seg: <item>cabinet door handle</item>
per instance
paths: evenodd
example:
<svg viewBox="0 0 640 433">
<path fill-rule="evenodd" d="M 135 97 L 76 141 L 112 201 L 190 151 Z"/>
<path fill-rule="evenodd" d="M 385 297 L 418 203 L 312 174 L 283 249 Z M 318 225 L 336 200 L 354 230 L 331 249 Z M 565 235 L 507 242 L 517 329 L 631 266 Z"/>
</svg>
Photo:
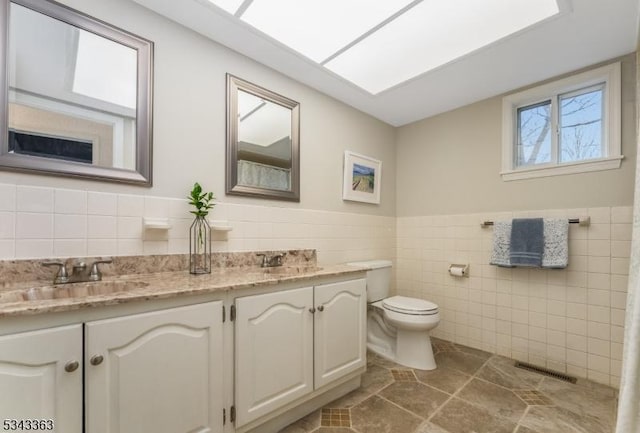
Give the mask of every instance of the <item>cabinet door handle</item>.
<svg viewBox="0 0 640 433">
<path fill-rule="evenodd" d="M 317 310 L 320 312 L 324 311 L 324 306 L 320 305 L 322 306 L 317 307 Z"/>
<path fill-rule="evenodd" d="M 102 363 L 104 358 L 103 357 L 102 355 L 95 355 L 91 357 L 90 360 L 91 365 L 97 366 L 98 365 Z"/>
<path fill-rule="evenodd" d="M 316 310 L 314 307 L 310 307 L 312 308 L 309 308 L 309 312 L 313 314 L 314 314 Z"/>
<path fill-rule="evenodd" d="M 68 372 L 73 372 L 77 370 L 79 366 L 79 362 L 74 360 L 75 361 L 70 361 L 66 363 L 65 367 L 65 371 Z"/>
</svg>

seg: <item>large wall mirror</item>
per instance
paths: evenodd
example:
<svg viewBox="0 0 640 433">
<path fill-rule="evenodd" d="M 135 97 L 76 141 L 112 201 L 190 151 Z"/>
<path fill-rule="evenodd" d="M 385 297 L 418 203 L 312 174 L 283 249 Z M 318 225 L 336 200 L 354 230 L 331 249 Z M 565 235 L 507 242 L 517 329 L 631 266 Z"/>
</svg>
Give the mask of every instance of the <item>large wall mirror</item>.
<svg viewBox="0 0 640 433">
<path fill-rule="evenodd" d="M 152 179 L 152 81 L 153 43 L 54 2 L 46 0 L 1 0 L 0 21 L 4 30 L 0 36 L 0 82 L 4 87 L 0 95 L 0 135 L 0 169 L 70 176 L 130 183 L 150 186 Z"/>
<path fill-rule="evenodd" d="M 231 75 L 227 74 L 227 159 L 226 188 L 228 194 L 252 196 L 266 198 L 296 201 L 300 199 L 299 174 L 299 103 Z"/>
</svg>

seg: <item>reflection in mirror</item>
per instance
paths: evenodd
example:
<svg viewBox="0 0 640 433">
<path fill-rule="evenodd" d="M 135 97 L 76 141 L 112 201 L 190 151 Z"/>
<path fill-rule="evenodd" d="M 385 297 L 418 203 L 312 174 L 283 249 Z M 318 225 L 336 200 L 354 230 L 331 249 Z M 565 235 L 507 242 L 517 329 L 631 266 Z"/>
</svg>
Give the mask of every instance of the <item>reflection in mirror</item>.
<svg viewBox="0 0 640 433">
<path fill-rule="evenodd" d="M 238 184 L 287 191 L 291 189 L 291 110 L 239 89 L 238 94 Z"/>
<path fill-rule="evenodd" d="M 8 99 L 7 104 L 7 140 L 0 151 L 0 165 L 8 168 L 51 172 L 84 177 L 103 178 L 150 185 L 150 97 L 151 43 L 87 17 L 58 4 L 40 0 L 14 0 L 9 3 L 7 58 Z"/>
<path fill-rule="evenodd" d="M 136 51 L 130 48 L 19 5 L 12 3 L 10 7 L 9 60 L 9 152 L 118 168 L 135 169 Z"/>
<path fill-rule="evenodd" d="M 228 102 L 227 193 L 283 199 L 299 201 L 298 119 L 299 104 L 274 93 L 232 76 L 228 75 Z"/>
</svg>

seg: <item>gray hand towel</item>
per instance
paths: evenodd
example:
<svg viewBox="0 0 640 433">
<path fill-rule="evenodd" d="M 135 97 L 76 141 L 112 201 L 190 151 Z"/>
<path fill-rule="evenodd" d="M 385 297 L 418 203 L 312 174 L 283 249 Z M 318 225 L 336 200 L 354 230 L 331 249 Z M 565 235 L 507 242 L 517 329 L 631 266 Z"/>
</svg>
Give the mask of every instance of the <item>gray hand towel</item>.
<svg viewBox="0 0 640 433">
<path fill-rule="evenodd" d="M 515 266 L 532 267 L 541 267 L 544 248 L 544 226 L 542 218 L 526 218 L 524 219 L 514 219 L 512 223 L 510 257 L 511 264 Z"/>
</svg>

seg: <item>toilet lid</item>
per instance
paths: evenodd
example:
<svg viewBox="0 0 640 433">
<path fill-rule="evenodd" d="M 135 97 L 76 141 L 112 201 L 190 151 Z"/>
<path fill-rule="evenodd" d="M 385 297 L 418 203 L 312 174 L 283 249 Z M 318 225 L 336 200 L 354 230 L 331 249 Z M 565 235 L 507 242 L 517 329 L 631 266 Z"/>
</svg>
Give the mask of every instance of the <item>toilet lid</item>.
<svg viewBox="0 0 640 433">
<path fill-rule="evenodd" d="M 425 300 L 401 296 L 394 296 L 383 300 L 383 307 L 389 310 L 401 313 L 410 314 L 435 314 L 438 310 L 438 305 Z"/>
</svg>

